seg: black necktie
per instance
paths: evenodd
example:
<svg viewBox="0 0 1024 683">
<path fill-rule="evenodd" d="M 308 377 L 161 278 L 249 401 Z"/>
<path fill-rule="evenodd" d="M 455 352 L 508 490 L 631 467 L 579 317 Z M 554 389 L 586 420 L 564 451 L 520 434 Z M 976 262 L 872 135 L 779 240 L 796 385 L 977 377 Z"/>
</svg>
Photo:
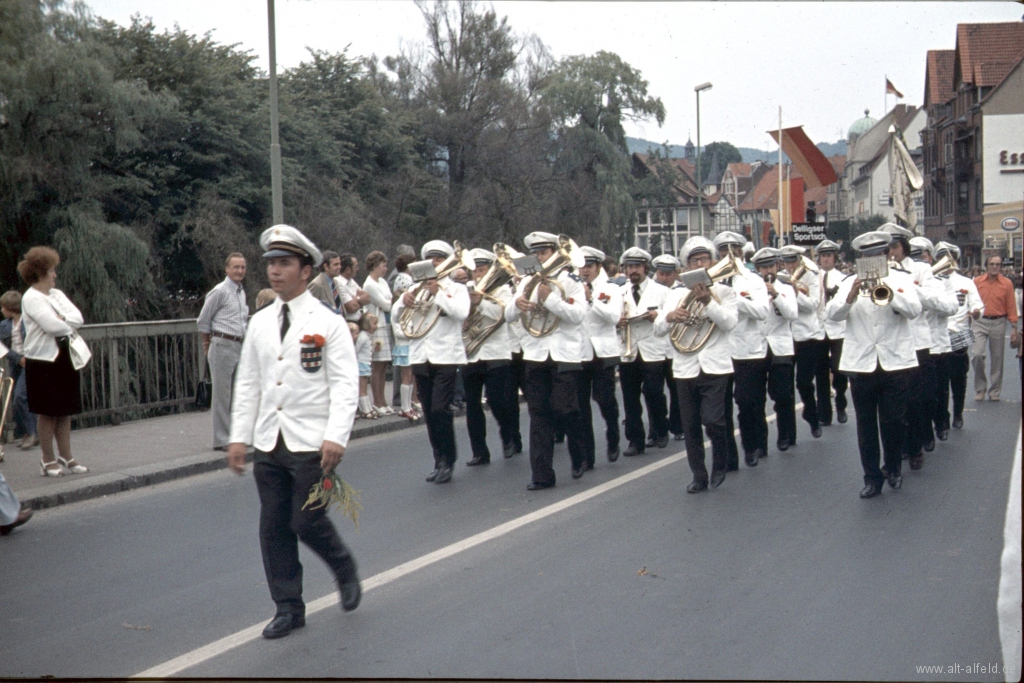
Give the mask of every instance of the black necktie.
<svg viewBox="0 0 1024 683">
<path fill-rule="evenodd" d="M 280 331 L 281 341 L 283 341 L 290 326 L 289 315 L 289 309 L 287 304 L 282 304 L 282 321 Z"/>
<path fill-rule="evenodd" d="M 641 297 L 640 289 L 640 285 L 636 283 L 633 287 L 633 298 L 635 303 L 638 305 Z"/>
</svg>

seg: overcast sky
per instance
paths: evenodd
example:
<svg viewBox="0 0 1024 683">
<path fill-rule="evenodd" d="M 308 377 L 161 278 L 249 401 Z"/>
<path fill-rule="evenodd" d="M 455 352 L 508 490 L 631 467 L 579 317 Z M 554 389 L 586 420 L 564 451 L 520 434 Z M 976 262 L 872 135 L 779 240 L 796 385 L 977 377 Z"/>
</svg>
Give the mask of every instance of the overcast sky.
<svg viewBox="0 0 1024 683">
<path fill-rule="evenodd" d="M 1024 6 L 1009 2 L 867 2 L 762 2 L 493 2 L 498 15 L 507 16 L 514 32 L 537 34 L 555 56 L 613 51 L 644 75 L 651 95 L 662 98 L 668 113 L 663 128 L 653 123 L 628 127 L 626 133 L 658 142 L 685 143 L 688 136 L 697 141 L 694 85 L 710 80 L 714 88 L 701 94 L 701 143 L 724 140 L 739 146 L 776 150 L 766 131 L 777 126 L 780 105 L 784 126 L 802 125 L 814 142 L 831 142 L 845 136 L 848 127 L 868 108 L 875 119 L 883 113 L 886 75 L 905 96 L 904 102 L 921 106 L 927 49 L 954 49 L 957 23 L 1022 20 Z M 424 41 L 423 20 L 413 2 L 402 0 L 276 0 L 278 71 L 304 61 L 308 47 L 335 52 L 348 47 L 351 56 L 396 54 L 401 45 Z M 151 18 L 158 28 L 180 27 L 195 34 L 212 33 L 214 40 L 251 50 L 262 69 L 268 69 L 267 4 L 262 0 L 86 0 L 94 14 L 126 25 L 134 13 Z"/>
</svg>

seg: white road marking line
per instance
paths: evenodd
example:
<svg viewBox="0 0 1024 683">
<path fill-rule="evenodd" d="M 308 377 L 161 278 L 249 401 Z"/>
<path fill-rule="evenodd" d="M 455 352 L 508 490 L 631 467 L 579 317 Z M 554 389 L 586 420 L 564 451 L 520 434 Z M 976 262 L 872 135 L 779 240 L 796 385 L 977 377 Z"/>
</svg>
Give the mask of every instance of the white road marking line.
<svg viewBox="0 0 1024 683">
<path fill-rule="evenodd" d="M 1002 555 L 997 610 L 1005 678 L 1006 681 L 1017 681 L 1021 679 L 1022 656 L 1022 560 L 1021 537 L 1022 510 L 1021 503 L 1022 435 L 1019 427 L 1004 527 L 1004 547 Z"/>
<path fill-rule="evenodd" d="M 366 593 L 426 567 L 482 544 L 508 534 L 522 527 L 558 513 L 687 458 L 686 449 L 675 454 L 528 514 L 499 525 L 373 576 L 362 581 L 362 591 Z M 261 623 L 244 629 L 132 676 L 134 678 L 164 678 L 174 676 L 184 670 L 209 660 L 237 647 L 260 638 L 265 624 Z M 306 617 L 339 604 L 338 592 L 332 593 L 306 604 Z M 768 422 L 774 421 L 776 417 L 774 413 L 766 418 Z M 710 441 L 705 441 L 705 449 L 710 448 Z M 739 430 L 735 429 L 733 434 L 739 434 Z M 796 410 L 803 404 L 797 404 Z"/>
</svg>

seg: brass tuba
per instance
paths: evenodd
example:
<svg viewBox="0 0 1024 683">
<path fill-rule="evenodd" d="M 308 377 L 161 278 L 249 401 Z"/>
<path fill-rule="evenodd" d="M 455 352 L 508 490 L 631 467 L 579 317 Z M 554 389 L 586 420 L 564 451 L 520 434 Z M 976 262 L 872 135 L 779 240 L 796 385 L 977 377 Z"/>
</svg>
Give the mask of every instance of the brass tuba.
<svg viewBox="0 0 1024 683">
<path fill-rule="evenodd" d="M 578 269 L 584 265 L 584 257 L 578 245 L 570 238 L 564 235 L 558 235 L 558 244 L 556 253 L 543 264 L 541 270 L 534 274 L 524 289 L 522 296 L 536 304 L 535 310 L 523 312 L 521 318 L 523 327 L 532 337 L 544 337 L 552 333 L 561 320 L 535 299 L 536 289 L 540 283 L 545 282 L 559 291 L 564 300 L 565 296 L 564 287 L 555 279 L 558 274 L 571 266 Z"/>
<path fill-rule="evenodd" d="M 421 281 L 409 289 L 409 293 L 413 294 L 415 298 L 413 305 L 403 309 L 398 320 L 402 332 L 408 339 L 417 339 L 423 337 L 433 328 L 440 316 L 440 310 L 434 303 L 434 295 L 430 294 Z M 475 264 L 469 257 L 468 253 L 457 240 L 453 242 L 454 252 L 437 269 L 436 279 L 441 280 L 460 268 L 465 267 L 472 271 Z"/>
<path fill-rule="evenodd" d="M 504 303 L 492 294 L 512 280 L 517 275 L 513 260 L 522 256 L 522 254 L 502 243 L 494 243 L 493 250 L 497 258 L 475 286 L 475 291 L 479 292 L 484 298 L 502 307 L 501 316 L 496 320 L 484 316 L 479 306 L 474 309 L 463 323 L 463 341 L 466 348 L 467 357 L 472 357 L 504 321 Z"/>
<path fill-rule="evenodd" d="M 697 353 L 707 344 L 716 324 L 704 315 L 705 306 L 694 298 L 693 290 L 689 290 L 676 309 L 686 309 L 692 318 L 686 323 L 674 323 L 670 331 L 670 340 L 674 348 L 681 353 Z M 706 271 L 712 284 L 739 274 L 744 265 L 730 249 L 729 254 Z M 718 300 L 712 292 L 712 297 Z"/>
</svg>

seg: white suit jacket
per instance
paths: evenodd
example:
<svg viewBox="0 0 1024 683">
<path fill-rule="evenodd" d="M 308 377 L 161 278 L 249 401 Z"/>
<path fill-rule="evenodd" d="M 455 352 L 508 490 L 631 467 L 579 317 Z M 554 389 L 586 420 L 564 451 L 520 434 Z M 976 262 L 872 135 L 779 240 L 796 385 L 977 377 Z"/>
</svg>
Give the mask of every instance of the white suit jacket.
<svg viewBox="0 0 1024 683">
<path fill-rule="evenodd" d="M 542 337 L 535 337 L 525 331 L 519 338 L 525 361 L 543 362 L 549 359 L 559 362 L 570 363 L 581 363 L 584 359 L 583 329 L 582 324 L 587 311 L 586 295 L 581 281 L 575 276 L 562 271 L 556 278 L 565 291 L 564 299 L 558 288 L 554 287 L 544 306 L 561 321 L 549 335 Z M 507 323 L 520 320 L 522 313 L 514 302 L 522 295 L 534 276 L 530 276 L 523 279 L 517 287 L 514 295 L 507 305 L 505 315 Z M 535 289 L 532 297 L 535 302 L 537 295 Z"/>
<path fill-rule="evenodd" d="M 830 288 L 837 287 L 848 277 L 853 277 L 834 268 L 826 271 L 823 268 L 819 274 L 820 295 L 820 303 L 818 311 L 826 337 L 832 340 L 843 339 L 845 335 L 845 321 L 833 321 L 826 316 L 825 309 L 830 299 L 827 293 Z"/>
<path fill-rule="evenodd" d="M 409 356 L 411 364 L 464 365 L 467 361 L 462 335 L 462 326 L 470 311 L 471 305 L 467 287 L 446 277 L 438 280 L 439 290 L 434 299 L 434 303 L 442 313 L 431 330 L 425 335 L 419 338 L 409 340 L 410 351 Z M 392 319 L 398 319 L 405 307 L 402 296 L 395 303 L 392 309 Z"/>
<path fill-rule="evenodd" d="M 985 308 L 984 303 L 973 280 L 959 273 L 954 272 L 950 274 L 948 282 L 958 301 L 958 311 L 947 319 L 948 330 L 954 332 L 964 332 L 970 328 L 970 313 L 975 310 L 980 310 L 983 316 Z"/>
<path fill-rule="evenodd" d="M 620 348 L 620 354 L 624 360 L 628 357 L 636 357 L 638 350 L 644 361 L 665 361 L 667 350 L 664 340 L 655 336 L 652 321 L 638 320 L 631 323 L 631 349 Z M 645 278 L 640 284 L 641 292 L 639 304 L 635 302 L 633 296 L 633 284 L 628 281 L 620 287 L 621 296 L 627 307 L 626 317 L 631 318 L 646 312 L 651 308 L 660 309 L 670 289 L 649 278 Z"/>
<path fill-rule="evenodd" d="M 717 282 L 710 289 L 718 300 L 713 297 L 705 309 L 705 314 L 716 325 L 706 344 L 699 352 L 682 354 L 672 347 L 673 377 L 683 379 L 696 377 L 702 372 L 716 376 L 733 373 L 732 357 L 729 339 L 730 333 L 738 324 L 737 296 L 733 288 Z M 660 337 L 667 337 L 674 325 L 666 321 L 667 315 L 678 307 L 680 300 L 688 294 L 689 290 L 681 285 L 669 291 L 662 308 L 654 325 L 655 334 Z"/>
<path fill-rule="evenodd" d="M 729 335 L 732 359 L 754 359 L 765 358 L 767 351 L 767 341 L 761 330 L 761 323 L 769 316 L 769 301 L 766 285 L 762 277 L 743 268 L 738 275 L 732 278 L 732 289 L 736 294 L 738 321 L 736 326 Z"/>
<path fill-rule="evenodd" d="M 467 361 L 471 363 L 481 360 L 511 360 L 511 352 L 509 337 L 509 326 L 504 320 L 505 307 L 512 296 L 513 292 L 510 285 L 506 284 L 490 295 L 503 302 L 499 304 L 483 298 L 478 306 L 488 322 L 501 321 L 501 323 L 480 347 L 476 354 L 467 357 Z"/>
<path fill-rule="evenodd" d="M 585 330 L 584 341 L 584 360 L 590 360 L 594 358 L 612 358 L 620 356 L 620 342 L 616 326 L 622 315 L 622 294 L 619 286 L 610 281 L 603 269 L 597 276 L 592 284 L 592 297 L 584 323 Z"/>
<path fill-rule="evenodd" d="M 282 300 L 278 299 L 252 317 L 243 344 L 234 387 L 230 442 L 251 445 L 262 451 L 273 451 L 280 432 L 288 449 L 294 452 L 319 450 L 325 439 L 346 446 L 353 426 L 358 396 L 358 369 L 351 335 L 344 320 L 305 290 L 301 295 L 288 302 L 290 326 L 283 342 L 280 337 Z M 301 342 L 306 335 L 323 337 L 324 345 L 318 349 L 314 342 Z"/>
<path fill-rule="evenodd" d="M 818 274 L 806 270 L 799 282 L 808 287 L 808 295 L 797 291 L 798 317 L 791 325 L 794 341 L 804 341 L 813 339 L 820 340 L 826 338 L 822 322 L 817 315 L 821 297 L 821 287 Z"/>
<path fill-rule="evenodd" d="M 917 293 L 923 308 L 923 314 L 911 321 L 911 330 L 914 337 L 915 349 L 919 350 L 932 348 L 933 342 L 932 328 L 937 325 L 934 314 L 938 312 L 943 313 L 947 316 L 955 314 L 957 309 L 957 302 L 954 294 L 947 291 L 945 286 L 935 278 L 928 263 L 907 257 L 899 265 L 910 273 L 917 288 Z"/>
<path fill-rule="evenodd" d="M 766 338 L 774 356 L 794 356 L 794 346 L 791 328 L 791 323 L 797 319 L 798 315 L 797 295 L 793 287 L 777 280 L 773 283 L 777 296 L 770 300 L 769 314 L 762 323 L 761 329 Z"/>
</svg>

